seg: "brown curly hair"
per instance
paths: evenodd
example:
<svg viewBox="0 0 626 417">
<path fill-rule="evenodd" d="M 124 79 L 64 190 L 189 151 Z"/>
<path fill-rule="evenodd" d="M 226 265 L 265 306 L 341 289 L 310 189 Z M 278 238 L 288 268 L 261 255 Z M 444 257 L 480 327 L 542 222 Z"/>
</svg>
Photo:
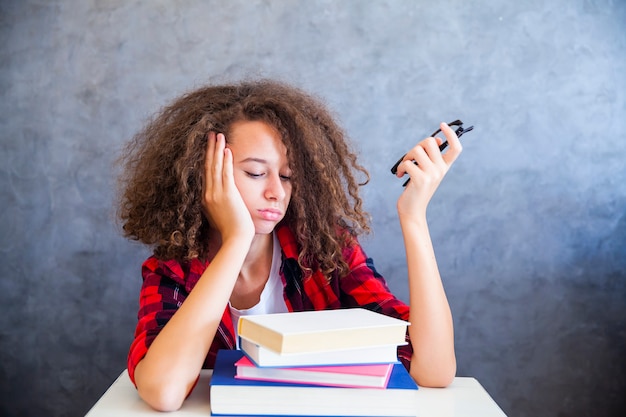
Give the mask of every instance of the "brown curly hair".
<svg viewBox="0 0 626 417">
<path fill-rule="evenodd" d="M 264 121 L 276 129 L 287 149 L 287 155 L 292 173 L 292 197 L 284 219 L 294 233 L 299 246 L 299 263 L 307 272 L 317 267 L 328 277 L 334 270 L 342 277 L 348 270 L 342 255 L 342 246 L 359 234 L 369 231 L 369 216 L 363 209 L 358 187 L 369 182 L 369 174 L 357 161 L 356 155 L 350 150 L 343 130 L 339 127 L 322 101 L 295 87 L 272 80 L 259 80 L 227 85 L 209 85 L 183 95 L 154 116 L 147 124 L 125 147 L 119 161 L 123 169 L 120 179 L 119 215 L 125 236 L 153 247 L 155 256 L 164 259 L 175 259 L 181 262 L 194 258 L 206 259 L 211 230 L 202 210 L 204 164 L 209 131 L 223 132 L 228 137 L 230 127 L 237 121 Z M 364 178 L 360 184 L 355 177 L 360 172 Z"/>
</svg>

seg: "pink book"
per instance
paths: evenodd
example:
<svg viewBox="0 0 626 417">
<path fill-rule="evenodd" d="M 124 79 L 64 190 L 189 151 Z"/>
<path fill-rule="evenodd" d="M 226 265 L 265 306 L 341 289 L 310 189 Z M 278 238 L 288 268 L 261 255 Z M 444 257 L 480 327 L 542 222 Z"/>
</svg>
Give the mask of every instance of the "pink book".
<svg viewBox="0 0 626 417">
<path fill-rule="evenodd" d="M 235 378 L 268 381 L 343 387 L 350 387 L 386 388 L 394 363 L 351 365 L 315 366 L 307 367 L 258 367 L 244 355 L 241 359 L 236 362 L 236 374 Z"/>
</svg>

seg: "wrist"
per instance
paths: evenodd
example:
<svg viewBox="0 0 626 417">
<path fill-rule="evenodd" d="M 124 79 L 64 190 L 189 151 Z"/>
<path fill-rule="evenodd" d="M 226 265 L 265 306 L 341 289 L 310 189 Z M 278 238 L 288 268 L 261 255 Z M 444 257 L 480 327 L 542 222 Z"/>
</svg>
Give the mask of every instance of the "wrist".
<svg viewBox="0 0 626 417">
<path fill-rule="evenodd" d="M 427 228 L 428 224 L 427 221 L 427 217 L 425 212 L 409 213 L 404 214 L 399 212 L 399 218 L 400 224 L 402 228 L 414 228 L 412 227 L 421 228 Z"/>
<path fill-rule="evenodd" d="M 223 236 L 221 244 L 222 247 L 227 246 L 232 246 L 240 248 L 243 247 L 248 247 L 252 242 L 254 238 L 254 233 L 250 233 L 246 231 L 240 231 L 240 232 L 228 234 Z"/>
</svg>

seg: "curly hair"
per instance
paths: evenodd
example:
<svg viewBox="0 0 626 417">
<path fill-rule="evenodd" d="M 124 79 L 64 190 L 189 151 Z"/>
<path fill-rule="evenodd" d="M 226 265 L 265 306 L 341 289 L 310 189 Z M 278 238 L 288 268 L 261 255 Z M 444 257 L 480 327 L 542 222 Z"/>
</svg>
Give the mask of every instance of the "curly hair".
<svg viewBox="0 0 626 417">
<path fill-rule="evenodd" d="M 256 80 L 227 85 L 208 85 L 185 94 L 153 116 L 125 147 L 119 161 L 123 169 L 120 179 L 119 216 L 125 236 L 153 247 L 155 256 L 164 259 L 174 259 L 182 262 L 193 258 L 206 259 L 209 252 L 208 243 L 212 231 L 202 209 L 204 165 L 209 131 L 224 132 L 227 138 L 232 124 L 239 121 L 262 121 L 276 128 L 287 149 L 287 156 L 292 174 L 292 197 L 282 224 L 287 224 L 294 233 L 299 249 L 299 265 L 307 271 L 318 268 L 327 276 L 336 271 L 341 276 L 348 272 L 341 249 L 357 235 L 370 231 L 368 214 L 364 211 L 358 188 L 369 181 L 369 175 L 349 146 L 345 135 L 321 100 L 292 86 L 272 80 Z M 356 179 L 359 172 L 365 178 L 360 182 Z"/>
</svg>

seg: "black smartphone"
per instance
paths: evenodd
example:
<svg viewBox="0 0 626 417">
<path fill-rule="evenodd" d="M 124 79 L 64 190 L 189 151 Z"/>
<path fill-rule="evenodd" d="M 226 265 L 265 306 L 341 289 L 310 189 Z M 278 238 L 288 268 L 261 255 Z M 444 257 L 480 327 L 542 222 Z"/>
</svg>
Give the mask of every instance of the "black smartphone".
<svg viewBox="0 0 626 417">
<path fill-rule="evenodd" d="M 458 138 L 459 138 L 465 133 L 473 130 L 474 126 L 471 126 L 467 128 L 463 128 L 463 122 L 460 120 L 456 120 L 447 124 L 451 127 L 455 126 L 456 128 L 455 132 Z M 406 155 L 405 153 L 391 168 L 391 173 L 395 175 L 397 173 L 397 169 L 399 165 L 402 161 Z M 442 151 L 449 145 L 446 139 L 439 147 L 439 150 Z M 429 136 L 434 138 L 437 134 L 441 133 L 441 129 L 438 129 Z M 403 187 L 407 185 L 410 180 L 410 177 L 403 185 Z"/>
</svg>

